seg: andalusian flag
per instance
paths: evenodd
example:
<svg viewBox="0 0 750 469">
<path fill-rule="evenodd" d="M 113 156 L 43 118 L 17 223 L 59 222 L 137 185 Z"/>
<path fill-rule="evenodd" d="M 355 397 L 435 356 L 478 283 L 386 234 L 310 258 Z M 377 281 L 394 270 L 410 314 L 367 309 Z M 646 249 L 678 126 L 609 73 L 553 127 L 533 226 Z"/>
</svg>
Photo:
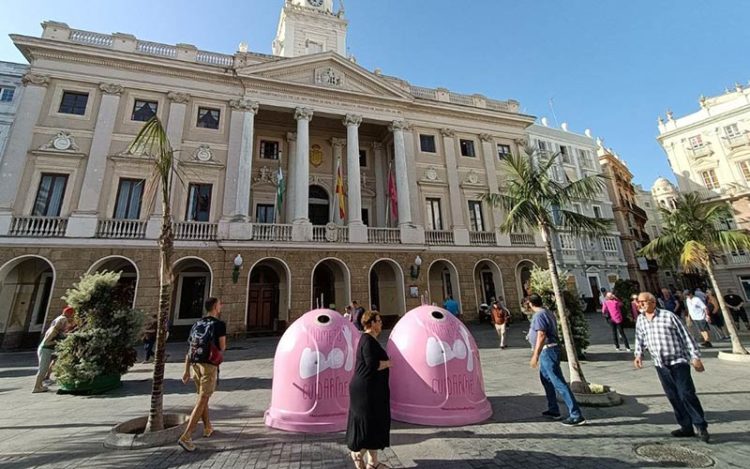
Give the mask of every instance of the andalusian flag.
<svg viewBox="0 0 750 469">
<path fill-rule="evenodd" d="M 345 191 L 344 187 L 342 170 L 341 159 L 339 158 L 337 163 L 336 182 L 335 193 L 337 194 L 338 210 L 338 217 L 344 222 L 346 214 L 345 205 L 346 204 L 345 197 Z"/>
<path fill-rule="evenodd" d="M 285 190 L 285 180 L 282 168 L 281 156 L 281 152 L 279 152 L 279 163 L 277 175 L 277 186 L 275 207 L 274 214 L 274 223 L 278 222 L 278 214 L 281 210 L 283 206 L 283 201 Z"/>
</svg>

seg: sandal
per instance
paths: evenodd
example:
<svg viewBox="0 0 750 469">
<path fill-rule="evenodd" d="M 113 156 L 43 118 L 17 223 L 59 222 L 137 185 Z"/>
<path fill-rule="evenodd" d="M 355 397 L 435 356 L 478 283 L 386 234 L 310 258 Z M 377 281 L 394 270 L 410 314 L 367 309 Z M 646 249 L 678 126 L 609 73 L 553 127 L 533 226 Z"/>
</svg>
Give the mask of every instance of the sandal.
<svg viewBox="0 0 750 469">
<path fill-rule="evenodd" d="M 355 452 L 351 452 L 350 455 L 353 461 L 356 468 L 359 469 L 366 469 L 365 461 L 364 459 L 364 455 L 360 453 Z"/>
<path fill-rule="evenodd" d="M 214 430 L 212 426 L 207 426 L 209 427 L 204 427 L 203 433 L 203 437 L 206 438 L 207 438 L 211 437 L 214 432 Z"/>
</svg>

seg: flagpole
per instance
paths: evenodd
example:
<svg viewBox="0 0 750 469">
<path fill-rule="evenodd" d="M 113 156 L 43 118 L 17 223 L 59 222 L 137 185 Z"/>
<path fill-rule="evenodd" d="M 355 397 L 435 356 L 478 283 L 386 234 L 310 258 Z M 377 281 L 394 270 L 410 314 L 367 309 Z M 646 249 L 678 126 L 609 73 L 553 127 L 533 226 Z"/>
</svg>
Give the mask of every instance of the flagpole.
<svg viewBox="0 0 750 469">
<path fill-rule="evenodd" d="M 389 185 L 391 168 L 391 163 L 389 160 L 386 178 L 386 204 L 385 223 L 386 227 L 390 228 L 390 183 Z"/>
<path fill-rule="evenodd" d="M 279 211 L 278 203 L 280 187 L 283 181 L 279 179 L 278 176 L 282 171 L 282 155 L 283 151 L 279 150 L 278 155 L 278 161 L 277 184 L 277 188 L 275 196 L 274 205 L 274 212 L 273 223 L 277 225 L 278 217 L 278 209 Z"/>
</svg>

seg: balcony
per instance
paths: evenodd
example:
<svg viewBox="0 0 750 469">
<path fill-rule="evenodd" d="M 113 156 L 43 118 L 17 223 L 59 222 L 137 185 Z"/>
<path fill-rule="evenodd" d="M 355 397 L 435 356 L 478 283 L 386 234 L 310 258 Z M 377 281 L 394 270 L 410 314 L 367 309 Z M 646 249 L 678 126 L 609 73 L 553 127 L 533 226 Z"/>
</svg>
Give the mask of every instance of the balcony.
<svg viewBox="0 0 750 469">
<path fill-rule="evenodd" d="M 686 149 L 687 154 L 695 159 L 698 159 L 703 157 L 710 156 L 713 152 L 710 146 L 710 142 L 699 145 L 688 147 Z"/>
<path fill-rule="evenodd" d="M 731 265 L 750 265 L 750 253 L 745 252 L 741 251 L 739 252 L 732 252 L 725 255 L 726 260 L 726 264 Z"/>
<path fill-rule="evenodd" d="M 533 234 L 523 233 L 510 233 L 510 240 L 511 246 L 535 246 L 535 240 Z"/>
<path fill-rule="evenodd" d="M 606 260 L 610 261 L 614 261 L 621 260 L 621 256 L 619 252 L 615 251 L 604 251 L 604 256 Z"/>
<path fill-rule="evenodd" d="M 727 147 L 731 150 L 746 145 L 750 145 L 750 137 L 747 130 L 745 132 L 731 136 L 727 136 L 723 137 L 723 141 Z"/>
<path fill-rule="evenodd" d="M 65 236 L 68 218 L 58 217 L 50 217 L 29 216 L 25 217 L 13 217 L 9 233 L 10 236 L 23 237 L 61 237 Z"/>
<path fill-rule="evenodd" d="M 256 241 L 292 241 L 292 224 L 267 224 L 257 223 L 252 225 L 252 239 Z"/>
<path fill-rule="evenodd" d="M 431 245 L 454 245 L 454 235 L 453 231 L 441 230 L 425 230 L 425 238 L 426 244 Z"/>
<path fill-rule="evenodd" d="M 475 246 L 493 246 L 497 245 L 497 241 L 496 236 L 494 232 L 474 231 L 469 232 L 470 240 L 470 245 Z"/>
<path fill-rule="evenodd" d="M 98 238 L 119 239 L 145 239 L 147 222 L 138 220 L 118 219 L 100 219 L 98 222 L 95 236 Z"/>
<path fill-rule="evenodd" d="M 330 224 L 323 226 L 313 226 L 313 241 L 321 243 L 334 242 L 344 243 L 348 242 L 348 226 L 341 226 L 328 223 Z"/>
<path fill-rule="evenodd" d="M 375 244 L 401 244 L 400 229 L 396 228 L 368 228 L 368 243 Z"/>
<path fill-rule="evenodd" d="M 218 227 L 218 223 L 198 222 L 174 222 L 173 227 L 175 240 L 202 241 L 213 241 L 217 239 Z"/>
</svg>

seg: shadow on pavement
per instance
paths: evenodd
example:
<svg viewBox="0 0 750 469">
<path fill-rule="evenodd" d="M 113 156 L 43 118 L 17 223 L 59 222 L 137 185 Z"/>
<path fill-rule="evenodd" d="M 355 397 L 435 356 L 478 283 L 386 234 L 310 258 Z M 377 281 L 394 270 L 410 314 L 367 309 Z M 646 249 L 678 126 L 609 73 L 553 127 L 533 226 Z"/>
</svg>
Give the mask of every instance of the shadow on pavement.
<svg viewBox="0 0 750 469">
<path fill-rule="evenodd" d="M 124 379 L 122 387 L 99 395 L 85 396 L 90 399 L 100 399 L 117 398 L 127 396 L 150 395 L 152 383 L 150 376 L 143 376 L 142 379 L 135 380 L 129 379 Z M 254 377 L 240 378 L 236 377 L 230 378 L 220 378 L 217 387 L 217 391 L 253 390 L 254 389 L 271 389 L 271 379 Z M 182 383 L 181 379 L 169 378 L 164 378 L 164 394 L 196 394 L 195 384 L 191 381 L 186 384 Z"/>
<path fill-rule="evenodd" d="M 631 469 L 646 467 L 676 467 L 674 466 L 665 466 L 661 463 L 647 462 L 632 463 L 609 457 L 581 456 L 567 456 L 546 452 L 510 450 L 497 451 L 493 459 L 466 459 L 459 461 L 447 461 L 423 459 L 414 460 L 417 468 L 474 468 L 505 467 L 552 468 L 569 468 L 573 469 L 584 468 Z"/>
</svg>

